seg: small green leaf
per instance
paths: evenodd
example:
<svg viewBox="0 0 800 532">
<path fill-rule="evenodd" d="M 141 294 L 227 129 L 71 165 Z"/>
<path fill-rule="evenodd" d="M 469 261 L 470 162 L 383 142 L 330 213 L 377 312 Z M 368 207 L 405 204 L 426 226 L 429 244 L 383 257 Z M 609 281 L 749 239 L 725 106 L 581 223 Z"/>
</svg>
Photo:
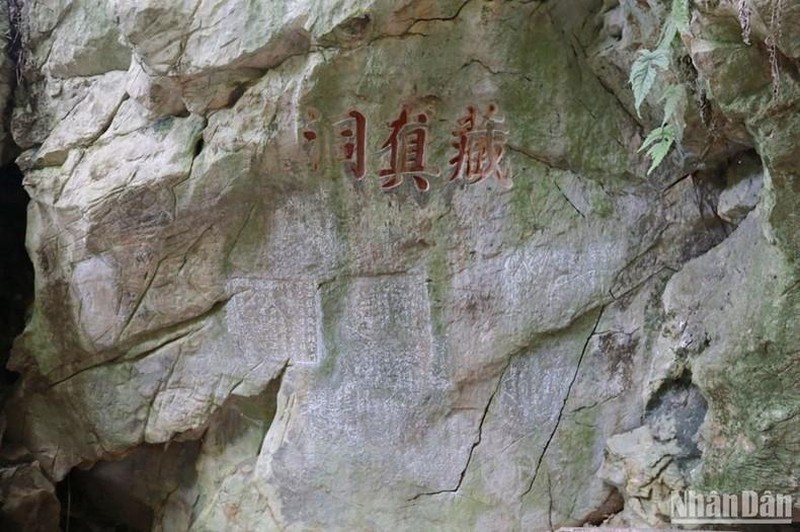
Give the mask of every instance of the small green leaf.
<svg viewBox="0 0 800 532">
<path fill-rule="evenodd" d="M 646 137 L 637 152 L 641 152 L 645 150 L 654 143 L 661 141 L 663 138 L 669 134 L 667 130 L 672 126 L 664 125 L 656 128 L 651 131 Z"/>
<path fill-rule="evenodd" d="M 690 13 L 689 0 L 672 0 L 671 18 L 674 20 L 677 30 L 683 33 L 690 33 L 690 27 L 689 27 L 691 15 Z"/>
<path fill-rule="evenodd" d="M 652 159 L 651 165 L 646 175 L 650 175 L 654 169 L 658 166 L 669 152 L 674 140 L 669 139 L 658 143 L 652 146 L 648 153 L 648 154 Z"/>
<path fill-rule="evenodd" d="M 685 95 L 685 91 L 682 85 L 678 84 L 672 84 L 666 88 L 659 101 L 664 103 L 664 116 L 662 125 L 672 120 L 678 120 L 682 117 L 677 116 L 678 109 L 684 101 Z"/>
<path fill-rule="evenodd" d="M 635 107 L 638 115 L 640 116 L 640 108 L 642 103 L 652 88 L 659 70 L 667 70 L 669 63 L 669 52 L 665 49 L 658 49 L 651 51 L 645 49 L 633 63 L 629 80 L 634 94 L 635 102 Z"/>
<path fill-rule="evenodd" d="M 670 125 L 664 125 L 652 130 L 645 139 L 638 151 L 647 150 L 647 154 L 652 160 L 651 165 L 647 172 L 648 176 L 663 160 L 669 152 L 675 140 L 675 129 Z"/>
<path fill-rule="evenodd" d="M 677 26 L 676 22 L 670 14 L 667 18 L 657 45 L 657 49 L 662 50 L 669 50 L 671 44 L 678 32 Z"/>
</svg>

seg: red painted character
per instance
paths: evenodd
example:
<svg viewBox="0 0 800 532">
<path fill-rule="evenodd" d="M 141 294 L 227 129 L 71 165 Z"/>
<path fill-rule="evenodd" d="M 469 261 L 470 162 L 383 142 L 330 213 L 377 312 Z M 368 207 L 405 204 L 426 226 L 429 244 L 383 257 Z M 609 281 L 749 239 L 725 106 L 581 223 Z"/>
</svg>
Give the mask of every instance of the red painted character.
<svg viewBox="0 0 800 532">
<path fill-rule="evenodd" d="M 343 151 L 345 169 L 349 176 L 357 180 L 362 180 L 366 175 L 366 119 L 363 114 L 356 110 L 352 110 L 348 113 L 347 118 L 337 123 L 341 129 L 339 135 L 344 138 Z"/>
<path fill-rule="evenodd" d="M 496 128 L 503 120 L 494 116 L 497 112 L 497 107 L 490 103 L 479 127 L 478 122 L 477 111 L 474 106 L 468 106 L 467 114 L 457 121 L 457 128 L 453 132 L 453 136 L 457 139 L 451 145 L 459 151 L 449 162 L 454 168 L 449 180 L 463 179 L 466 184 L 475 184 L 491 176 L 495 178 L 499 184 L 507 188 L 511 186 L 510 173 L 504 160 L 507 133 Z"/>
<path fill-rule="evenodd" d="M 411 178 L 416 188 L 421 192 L 427 192 L 430 188 L 429 178 L 438 176 L 438 171 L 433 172 L 426 170 L 425 151 L 427 138 L 428 118 L 425 113 L 419 113 L 416 117 L 416 121 L 409 123 L 409 113 L 408 108 L 404 107 L 398 118 L 387 125 L 393 129 L 388 139 L 381 147 L 381 153 L 388 154 L 388 167 L 380 170 L 379 175 L 382 180 L 381 187 L 385 192 L 401 185 L 406 176 Z"/>
<path fill-rule="evenodd" d="M 302 134 L 304 139 L 303 149 L 308 159 L 310 169 L 315 172 L 319 170 L 322 158 L 319 140 L 320 135 L 319 130 L 320 112 L 314 108 L 309 108 L 306 112 L 306 124 Z"/>
</svg>

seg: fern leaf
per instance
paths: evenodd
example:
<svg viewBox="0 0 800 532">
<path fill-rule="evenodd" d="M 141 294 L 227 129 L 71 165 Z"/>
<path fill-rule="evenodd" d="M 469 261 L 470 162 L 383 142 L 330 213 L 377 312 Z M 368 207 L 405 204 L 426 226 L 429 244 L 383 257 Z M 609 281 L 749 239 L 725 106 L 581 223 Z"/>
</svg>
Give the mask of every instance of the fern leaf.
<svg viewBox="0 0 800 532">
<path fill-rule="evenodd" d="M 657 45 L 657 49 L 668 50 L 678 32 L 676 21 L 671 14 L 667 18 L 663 28 Z"/>
<path fill-rule="evenodd" d="M 689 0 L 672 0 L 671 18 L 674 20 L 677 30 L 683 33 L 689 33 L 690 31 L 689 25 L 690 21 L 690 13 Z"/>
<path fill-rule="evenodd" d="M 647 175 L 651 174 L 654 169 L 658 166 L 669 152 L 674 140 L 669 138 L 668 140 L 664 140 L 653 145 L 649 151 L 648 149 L 648 155 L 653 159 L 650 167 L 648 170 Z"/>
<path fill-rule="evenodd" d="M 640 108 L 642 103 L 652 88 L 659 70 L 666 70 L 669 64 L 669 54 L 668 50 L 660 48 L 652 51 L 648 50 L 644 50 L 634 62 L 632 66 L 629 80 L 634 94 L 636 113 L 640 116 Z"/>
<path fill-rule="evenodd" d="M 639 149 L 640 152 L 646 149 L 648 155 L 652 161 L 647 173 L 649 175 L 663 160 L 669 152 L 675 140 L 675 131 L 673 127 L 669 125 L 663 125 L 650 132 Z"/>
<path fill-rule="evenodd" d="M 664 116 L 662 125 L 672 120 L 678 121 L 681 117 L 678 116 L 678 109 L 684 101 L 685 93 L 683 86 L 679 84 L 673 84 L 666 88 L 659 102 L 664 102 Z"/>
<path fill-rule="evenodd" d="M 663 136 L 663 128 L 666 126 L 661 126 L 652 130 L 646 137 L 637 152 L 641 152 L 645 150 L 652 145 L 652 144 L 661 140 Z"/>
</svg>

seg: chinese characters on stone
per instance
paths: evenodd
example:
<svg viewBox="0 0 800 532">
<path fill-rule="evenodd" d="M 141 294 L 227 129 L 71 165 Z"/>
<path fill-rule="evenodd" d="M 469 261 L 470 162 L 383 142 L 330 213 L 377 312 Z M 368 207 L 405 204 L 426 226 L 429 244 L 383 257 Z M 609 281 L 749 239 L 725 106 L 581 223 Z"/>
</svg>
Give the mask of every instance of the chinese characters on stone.
<svg viewBox="0 0 800 532">
<path fill-rule="evenodd" d="M 363 114 L 354 110 L 349 113 L 347 118 L 335 124 L 340 128 L 339 134 L 343 139 L 342 150 L 346 172 L 353 178 L 357 180 L 362 180 L 366 175 L 366 120 Z"/>
<path fill-rule="evenodd" d="M 511 187 L 511 178 L 505 155 L 507 132 L 499 128 L 503 121 L 499 116 L 497 106 L 491 103 L 483 113 L 474 106 L 468 106 L 464 115 L 456 120 L 452 133 L 451 145 L 455 152 L 448 162 L 451 167 L 447 182 L 458 181 L 470 185 L 492 177 L 504 188 Z M 431 187 L 431 180 L 441 175 L 438 167 L 429 165 L 426 156 L 429 140 L 429 116 L 424 112 L 417 112 L 405 105 L 396 118 L 386 123 L 387 137 L 376 154 L 381 166 L 377 172 L 382 190 L 389 191 L 402 185 L 407 178 L 419 192 L 427 192 Z M 346 175 L 357 181 L 362 181 L 368 174 L 367 147 L 367 119 L 360 111 L 353 109 L 333 125 L 336 158 Z M 306 121 L 302 135 L 306 155 L 312 171 L 318 171 L 321 165 L 322 155 L 320 124 L 321 116 L 317 110 L 311 109 L 306 112 Z"/>
<path fill-rule="evenodd" d="M 505 154 L 506 132 L 497 129 L 497 125 L 500 121 L 495 118 L 497 107 L 491 103 L 482 117 L 478 117 L 478 111 L 472 106 L 468 106 L 466 115 L 457 120 L 457 129 L 453 131 L 453 135 L 457 140 L 451 144 L 458 152 L 449 162 L 454 168 L 449 180 L 463 179 L 467 184 L 477 183 L 489 177 L 494 177 L 498 183 L 505 187 L 510 187 L 511 181 L 503 160 Z"/>
</svg>

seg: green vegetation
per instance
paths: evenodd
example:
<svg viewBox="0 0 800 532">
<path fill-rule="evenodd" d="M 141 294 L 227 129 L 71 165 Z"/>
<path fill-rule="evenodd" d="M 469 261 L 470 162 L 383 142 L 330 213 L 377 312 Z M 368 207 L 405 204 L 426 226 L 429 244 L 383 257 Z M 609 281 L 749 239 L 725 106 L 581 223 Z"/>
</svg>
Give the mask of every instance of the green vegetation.
<svg viewBox="0 0 800 532">
<path fill-rule="evenodd" d="M 689 0 L 673 0 L 671 12 L 664 25 L 657 45 L 654 50 L 643 49 L 632 65 L 629 81 L 633 90 L 637 114 L 639 114 L 641 105 L 652 90 L 659 73 L 668 70 L 671 60 L 671 46 L 679 32 L 688 33 L 690 14 Z M 639 151 L 646 150 L 652 161 L 648 174 L 652 172 L 663 160 L 676 142 L 680 142 L 682 135 L 682 117 L 679 111 L 686 98 L 685 91 L 681 84 L 671 84 L 664 89 L 659 100 L 664 106 L 664 115 L 661 125 L 650 132 L 645 139 Z"/>
<path fill-rule="evenodd" d="M 629 80 L 633 92 L 636 111 L 639 115 L 641 105 L 651 92 L 658 86 L 656 82 L 663 73 L 674 70 L 672 47 L 678 34 L 686 34 L 690 32 L 691 7 L 690 0 L 672 0 L 671 9 L 661 31 L 657 45 L 653 50 L 643 48 L 632 65 Z M 651 159 L 648 175 L 657 167 L 669 153 L 673 146 L 680 143 L 683 135 L 683 112 L 687 99 L 686 88 L 678 81 L 661 88 L 658 102 L 662 104 L 664 113 L 662 122 L 647 135 L 639 151 L 645 151 Z M 764 42 L 769 58 L 773 100 L 780 98 L 781 87 L 778 42 L 781 37 L 781 26 L 783 14 L 783 2 L 777 1 L 772 3 L 769 15 L 762 14 L 762 18 L 768 19 L 767 32 Z M 737 0 L 737 14 L 741 28 L 741 38 L 745 45 L 751 46 L 751 25 L 752 9 L 749 0 Z"/>
</svg>

